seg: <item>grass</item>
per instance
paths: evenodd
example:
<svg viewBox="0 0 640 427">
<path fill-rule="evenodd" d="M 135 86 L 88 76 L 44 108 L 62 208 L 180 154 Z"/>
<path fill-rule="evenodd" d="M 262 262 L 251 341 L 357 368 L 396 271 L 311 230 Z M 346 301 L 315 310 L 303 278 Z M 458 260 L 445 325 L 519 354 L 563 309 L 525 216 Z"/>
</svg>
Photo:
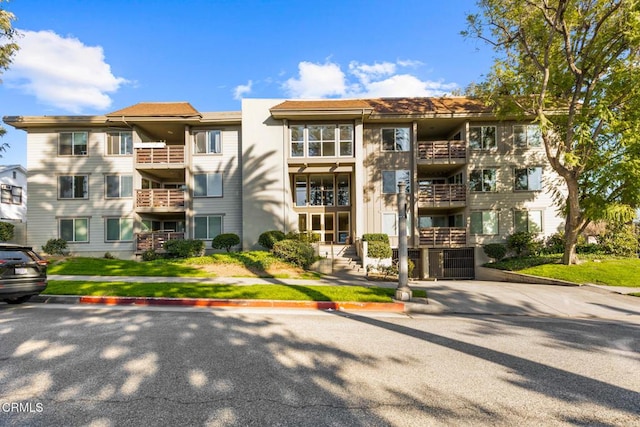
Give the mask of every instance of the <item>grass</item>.
<svg viewBox="0 0 640 427">
<path fill-rule="evenodd" d="M 395 292 L 394 288 L 348 286 L 310 286 L 288 285 L 231 285 L 188 283 L 135 283 L 115 281 L 93 282 L 51 280 L 44 294 L 55 295 L 119 296 L 128 297 L 204 298 L 225 299 L 249 299 L 272 300 L 307 301 L 387 302 L 391 302 Z M 426 290 L 414 290 L 414 297 L 426 297 Z"/>
<path fill-rule="evenodd" d="M 581 256 L 581 264 L 566 266 L 560 263 L 560 255 L 552 256 L 530 257 L 504 260 L 498 263 L 493 263 L 485 266 L 506 270 L 515 271 L 525 274 L 562 280 L 582 284 L 589 283 L 602 285 L 628 287 L 640 287 L 640 258 L 618 258 L 602 256 Z"/>
</svg>

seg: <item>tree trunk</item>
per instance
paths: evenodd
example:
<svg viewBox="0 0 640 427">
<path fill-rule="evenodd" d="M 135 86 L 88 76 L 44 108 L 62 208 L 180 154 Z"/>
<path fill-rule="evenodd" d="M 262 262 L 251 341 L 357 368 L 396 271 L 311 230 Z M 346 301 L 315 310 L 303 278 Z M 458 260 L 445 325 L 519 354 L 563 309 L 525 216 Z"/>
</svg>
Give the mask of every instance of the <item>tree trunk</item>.
<svg viewBox="0 0 640 427">
<path fill-rule="evenodd" d="M 577 240 L 584 221 L 580 210 L 579 195 L 579 189 L 577 179 L 573 176 L 568 177 L 564 176 L 567 183 L 568 192 L 566 202 L 565 237 L 564 253 L 562 260 L 563 264 L 568 265 L 577 264 L 578 260 L 576 252 Z"/>
</svg>

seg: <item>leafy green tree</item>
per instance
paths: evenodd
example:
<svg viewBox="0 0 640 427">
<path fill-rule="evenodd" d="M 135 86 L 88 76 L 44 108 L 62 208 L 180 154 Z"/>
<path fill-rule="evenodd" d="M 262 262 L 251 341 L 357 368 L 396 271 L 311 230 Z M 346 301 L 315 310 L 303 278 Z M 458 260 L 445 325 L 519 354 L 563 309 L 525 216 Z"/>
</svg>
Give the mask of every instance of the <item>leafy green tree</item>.
<svg viewBox="0 0 640 427">
<path fill-rule="evenodd" d="M 577 263 L 576 248 L 578 235 L 592 221 L 601 220 L 630 221 L 640 200 L 640 4 L 639 0 L 479 0 L 481 14 L 467 16 L 468 26 L 463 35 L 484 40 L 493 46 L 498 55 L 485 81 L 470 88 L 474 94 L 485 97 L 500 113 L 532 118 L 540 125 L 544 146 L 550 165 L 566 183 L 566 188 L 558 194 L 559 204 L 565 216 L 563 263 L 570 264 Z"/>
<path fill-rule="evenodd" d="M 12 23 L 15 19 L 15 15 L 5 10 L 2 6 L 4 0 L 0 0 L 0 74 L 4 71 L 8 69 L 15 53 L 19 48 L 15 40 L 17 36 L 16 30 L 12 27 Z M 7 131 L 0 125 L 0 137 L 2 137 Z M 4 143 L 0 145 L 0 151 L 4 151 L 8 145 Z"/>
</svg>

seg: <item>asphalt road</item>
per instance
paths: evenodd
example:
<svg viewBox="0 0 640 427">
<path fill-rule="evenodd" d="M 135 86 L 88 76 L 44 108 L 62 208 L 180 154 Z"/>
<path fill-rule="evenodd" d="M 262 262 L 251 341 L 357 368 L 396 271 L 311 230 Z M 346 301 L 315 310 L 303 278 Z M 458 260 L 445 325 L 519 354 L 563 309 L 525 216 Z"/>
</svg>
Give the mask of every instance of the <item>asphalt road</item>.
<svg viewBox="0 0 640 427">
<path fill-rule="evenodd" d="M 251 426 L 377 426 L 474 425 L 510 426 L 569 425 L 640 426 L 640 325 L 637 316 L 627 319 L 554 318 L 518 316 L 443 316 L 280 310 L 238 310 L 27 304 L 15 307 L 2 304 L 0 308 L 0 426 Z"/>
</svg>

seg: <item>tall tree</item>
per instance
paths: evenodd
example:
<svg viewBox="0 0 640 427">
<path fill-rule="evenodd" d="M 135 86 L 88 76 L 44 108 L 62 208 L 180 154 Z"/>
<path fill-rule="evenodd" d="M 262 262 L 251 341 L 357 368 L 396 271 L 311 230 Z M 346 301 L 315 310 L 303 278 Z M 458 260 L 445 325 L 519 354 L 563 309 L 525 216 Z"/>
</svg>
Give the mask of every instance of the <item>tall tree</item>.
<svg viewBox="0 0 640 427">
<path fill-rule="evenodd" d="M 5 10 L 2 6 L 4 0 L 0 0 L 0 74 L 8 68 L 12 60 L 15 53 L 19 48 L 15 40 L 17 36 L 16 30 L 12 27 L 12 23 L 15 19 L 15 15 Z M 0 125 L 0 136 L 1 138 L 7 131 Z M 4 151 L 7 146 L 6 142 L 0 145 L 0 151 Z"/>
<path fill-rule="evenodd" d="M 484 82 L 473 87 L 475 92 L 484 96 L 502 112 L 532 117 L 539 123 L 547 157 L 551 166 L 564 180 L 566 186 L 559 195 L 559 203 L 565 215 L 565 246 L 563 262 L 569 264 L 577 263 L 576 248 L 578 236 L 590 222 L 600 219 L 630 222 L 640 201 L 640 0 L 479 0 L 480 13 L 467 17 L 468 27 L 464 35 L 484 40 L 493 46 L 498 55 L 491 71 Z"/>
</svg>

